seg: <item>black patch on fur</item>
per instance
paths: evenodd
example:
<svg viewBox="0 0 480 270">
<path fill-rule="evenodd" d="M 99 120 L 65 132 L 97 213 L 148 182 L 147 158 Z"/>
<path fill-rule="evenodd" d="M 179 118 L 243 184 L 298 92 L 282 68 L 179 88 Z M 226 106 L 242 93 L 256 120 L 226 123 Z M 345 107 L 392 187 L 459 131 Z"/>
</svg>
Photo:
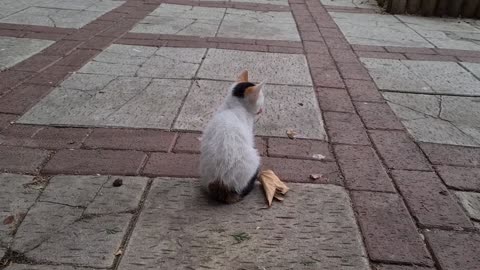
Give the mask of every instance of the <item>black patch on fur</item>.
<svg viewBox="0 0 480 270">
<path fill-rule="evenodd" d="M 241 82 L 243 83 L 238 83 L 233 89 L 233 96 L 241 98 L 244 98 L 246 89 L 250 87 L 255 86 L 253 83 L 247 82 Z"/>
<path fill-rule="evenodd" d="M 243 197 L 249 194 L 253 189 L 255 185 L 255 181 L 258 179 L 259 175 L 260 168 L 257 169 L 257 170 L 250 180 L 246 187 L 241 191 L 240 196 Z"/>
</svg>

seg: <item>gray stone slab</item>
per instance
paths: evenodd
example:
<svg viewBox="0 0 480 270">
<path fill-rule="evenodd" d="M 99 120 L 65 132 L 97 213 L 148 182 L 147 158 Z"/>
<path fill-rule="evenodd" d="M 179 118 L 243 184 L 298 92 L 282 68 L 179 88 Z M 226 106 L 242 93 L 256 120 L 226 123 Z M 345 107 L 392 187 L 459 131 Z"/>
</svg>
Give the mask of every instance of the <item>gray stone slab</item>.
<svg viewBox="0 0 480 270">
<path fill-rule="evenodd" d="M 398 60 L 388 59 L 361 58 L 362 63 L 365 65 L 378 87 L 383 90 L 393 90 L 403 92 L 428 93 L 463 95 L 476 95 L 480 96 L 480 81 L 456 62 L 426 61 Z"/>
<path fill-rule="evenodd" d="M 38 202 L 30 210 L 18 229 L 15 235 L 12 247 L 13 250 L 24 253 L 36 248 L 45 241 L 53 237 L 63 230 L 67 230 L 76 220 L 80 218 L 84 209 L 79 207 L 73 207 L 59 204 L 44 202 Z"/>
<path fill-rule="evenodd" d="M 180 48 L 162 47 L 157 50 L 154 56 L 150 57 L 137 72 L 138 76 L 144 77 L 165 78 L 170 78 L 189 79 L 194 77 L 206 52 L 206 49 L 200 48 Z"/>
<path fill-rule="evenodd" d="M 140 67 L 139 65 L 135 65 L 123 64 L 114 63 L 98 62 L 94 60 L 88 63 L 79 70 L 80 73 L 95 74 L 109 75 L 116 76 L 135 76 Z"/>
<path fill-rule="evenodd" d="M 474 127 L 480 127 L 480 97 L 464 97 L 446 96 L 442 96 L 442 108 L 440 116 L 443 119 L 453 122 Z"/>
<path fill-rule="evenodd" d="M 137 209 L 144 191 L 147 184 L 148 178 L 140 177 L 115 177 L 111 176 L 108 180 L 102 187 L 91 204 L 85 209 L 85 214 L 103 214 L 125 212 L 133 211 Z M 114 186 L 113 183 L 119 178 L 122 182 L 122 186 Z"/>
<path fill-rule="evenodd" d="M 121 5 L 125 1 L 95 0 L 84 1 L 64 0 L 48 0 L 26 1 L 19 1 L 5 0 L 0 3 L 0 10 L 4 11 L 0 13 L 0 22 L 5 23 L 9 23 L 35 25 L 72 28 L 79 28 L 94 20 L 103 14 Z M 3 10 L 2 5 L 8 8 Z"/>
<path fill-rule="evenodd" d="M 264 89 L 265 99 L 265 111 L 260 115 L 256 125 L 256 135 L 287 137 L 286 131 L 290 129 L 296 130 L 300 137 L 320 139 L 326 139 L 326 135 L 318 106 L 314 92 L 311 87 L 299 87 L 293 86 L 271 85 L 267 84 Z M 194 83 L 190 92 L 174 125 L 175 129 L 197 130 L 202 131 L 216 110 L 221 104 L 228 92 L 232 82 L 223 82 L 217 81 L 199 80 Z"/>
<path fill-rule="evenodd" d="M 320 0 L 321 3 L 325 5 L 341 7 L 362 8 L 375 9 L 379 9 L 378 3 L 374 0 Z"/>
<path fill-rule="evenodd" d="M 459 145 L 468 146 L 480 146 L 480 141 L 473 137 L 468 135 L 463 132 L 450 122 L 439 119 L 437 118 L 427 117 L 422 119 L 408 120 L 402 120 L 402 122 L 409 131 L 417 141 L 434 143 L 445 144 Z"/>
<path fill-rule="evenodd" d="M 269 12 L 245 10 L 233 9 L 227 9 L 225 16 L 219 29 L 217 36 L 222 37 L 238 38 L 257 39 L 284 40 L 300 41 L 300 37 L 295 22 L 291 13 L 281 12 Z"/>
<path fill-rule="evenodd" d="M 54 43 L 54 41 L 23 38 L 4 37 L 0 37 L 0 71 L 8 68 L 13 66 L 18 63 L 32 56 L 47 47 Z"/>
<path fill-rule="evenodd" d="M 480 95 L 480 81 L 455 62 L 425 61 L 409 61 L 401 61 L 405 66 L 429 85 L 435 93 L 462 95 Z"/>
<path fill-rule="evenodd" d="M 480 221 L 480 193 L 471 192 L 455 191 L 455 195 L 456 195 L 459 201 L 470 217 L 471 218 Z"/>
<path fill-rule="evenodd" d="M 120 264 L 119 269 L 157 269 L 159 264 L 168 269 L 200 268 L 221 269 L 310 269 L 314 268 L 331 269 L 369 269 L 368 262 L 347 192 L 341 187 L 331 185 L 289 184 L 291 190 L 283 203 L 276 203 L 269 209 L 265 207 L 265 198 L 259 186 L 243 201 L 233 205 L 219 205 L 206 199 L 197 181 L 177 179 L 155 179 L 143 210 Z"/>
<path fill-rule="evenodd" d="M 461 62 L 461 65 L 478 78 L 480 78 L 480 64 L 478 63 L 473 63 Z"/>
<path fill-rule="evenodd" d="M 93 268 L 86 268 L 77 266 L 63 265 L 41 265 L 21 264 L 12 264 L 5 268 L 5 270 L 88 270 Z"/>
<path fill-rule="evenodd" d="M 480 146 L 480 129 L 475 126 L 477 120 L 475 116 L 478 110 L 474 105 L 468 104 L 478 98 L 459 97 L 436 95 L 411 94 L 401 93 L 393 93 L 385 92 L 383 95 L 395 113 L 412 135 L 417 141 L 446 144 L 462 145 L 467 146 Z"/>
<path fill-rule="evenodd" d="M 249 3 L 264 4 L 283 5 L 288 6 L 288 0 L 230 0 L 227 2 L 244 2 Z M 211 1 L 209 0 L 199 0 L 202 1 Z M 224 2 L 221 0 L 213 0 L 216 1 L 220 1 Z"/>
<path fill-rule="evenodd" d="M 116 77 L 112 75 L 92 74 L 74 73 L 64 81 L 62 83 L 59 87 L 70 89 L 80 90 L 87 91 L 98 91 L 106 87 L 107 84 L 113 81 Z"/>
<path fill-rule="evenodd" d="M 234 77 L 246 68 L 249 72 L 249 79 L 254 82 L 265 81 L 269 83 L 292 85 L 302 85 L 311 86 L 312 84 L 307 62 L 305 56 L 296 54 L 290 54 L 268 53 L 214 49 L 209 49 L 205 59 L 198 73 L 198 77 L 208 79 L 226 80 L 230 81 L 236 78 Z"/>
<path fill-rule="evenodd" d="M 55 176 L 50 180 L 48 185 L 38 200 L 44 202 L 48 202 L 67 205 L 77 207 L 86 207 L 94 199 L 101 188 L 108 179 L 108 176 L 71 176 L 66 175 L 62 176 Z"/>
<path fill-rule="evenodd" d="M 193 6 L 166 4 L 163 4 L 157 8 L 132 29 L 132 32 L 164 34 L 192 35 L 207 36 L 215 36 L 219 26 L 225 13 L 226 8 L 213 8 Z"/>
<path fill-rule="evenodd" d="M 394 16 L 390 15 L 376 14 L 345 13 L 331 12 L 331 15 L 347 39 L 352 44 L 366 45 L 385 46 L 419 47 L 434 47 L 429 42 Z"/>
<path fill-rule="evenodd" d="M 39 262 L 78 264 L 91 267 L 105 268 L 112 267 L 115 259 L 115 254 L 120 247 L 132 216 L 131 214 L 120 214 L 113 215 L 94 217 L 78 220 L 66 229 L 59 232 L 43 242 L 36 248 L 25 253 L 26 257 Z"/>
<path fill-rule="evenodd" d="M 18 223 L 23 217 L 34 203 L 40 193 L 41 185 L 30 185 L 34 177 L 33 176 L 2 173 L 0 176 L 0 186 L 2 187 L 0 190 L 0 252 L 4 252 L 12 239 L 11 237 L 14 230 L 18 227 Z M 14 220 L 10 223 L 4 222 L 7 217 L 13 216 Z"/>
<path fill-rule="evenodd" d="M 480 50 L 480 46 L 478 43 L 480 36 L 480 29 L 477 28 L 468 23 L 464 20 L 459 19 L 441 18 L 425 18 L 417 16 L 403 16 L 396 16 L 399 19 L 426 39 L 437 47 L 439 48 L 469 50 Z"/>
<path fill-rule="evenodd" d="M 383 90 L 388 90 L 405 91 L 421 93 L 432 93 L 433 91 L 429 85 L 425 82 L 419 76 L 409 69 L 399 60 L 366 58 L 361 58 L 362 62 L 368 70 L 378 87 Z"/>
</svg>

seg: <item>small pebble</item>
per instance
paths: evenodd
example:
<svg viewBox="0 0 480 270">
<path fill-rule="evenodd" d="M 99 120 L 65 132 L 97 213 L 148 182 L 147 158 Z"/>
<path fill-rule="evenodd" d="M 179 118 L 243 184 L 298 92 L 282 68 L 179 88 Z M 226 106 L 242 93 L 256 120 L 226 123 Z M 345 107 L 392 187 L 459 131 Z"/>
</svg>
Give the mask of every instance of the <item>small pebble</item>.
<svg viewBox="0 0 480 270">
<path fill-rule="evenodd" d="M 119 187 L 123 185 L 123 180 L 119 178 L 118 178 L 116 179 L 115 179 L 112 185 L 114 186 L 112 187 Z"/>
</svg>

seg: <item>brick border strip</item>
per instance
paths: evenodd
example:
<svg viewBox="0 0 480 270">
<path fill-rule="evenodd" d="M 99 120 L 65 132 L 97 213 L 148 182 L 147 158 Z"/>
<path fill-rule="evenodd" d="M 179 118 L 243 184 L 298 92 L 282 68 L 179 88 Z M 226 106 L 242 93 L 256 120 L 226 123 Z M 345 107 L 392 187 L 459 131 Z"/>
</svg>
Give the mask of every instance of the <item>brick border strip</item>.
<svg viewBox="0 0 480 270">
<path fill-rule="evenodd" d="M 57 41 L 76 31 L 76 29 L 70 28 L 63 28 L 40 26 L 28 25 L 24 25 L 5 23 L 0 23 L 0 37 L 32 38 L 36 39 L 40 39 Z"/>
<path fill-rule="evenodd" d="M 247 51 L 267 52 L 278 53 L 303 54 L 302 42 L 296 41 L 270 40 L 248 39 L 227 38 L 219 37 L 207 37 L 189 36 L 177 35 L 155 34 L 131 33 L 127 33 L 121 38 L 115 41 L 115 44 L 148 46 L 163 47 L 203 48 L 212 48 L 227 49 Z"/>
<path fill-rule="evenodd" d="M 369 257 L 373 263 L 404 265 L 418 265 L 428 267 L 439 265 L 439 255 L 419 233 L 419 229 L 439 228 L 447 231 L 464 230 L 469 231 L 476 230 L 454 197 L 449 193 L 441 179 L 433 170 L 431 163 L 423 151 L 411 137 L 383 98 L 368 72 L 360 62 L 357 55 L 326 10 L 317 0 L 290 0 L 291 6 L 303 43 L 320 106 L 324 114 L 325 126 L 333 147 L 336 159 L 345 178 L 345 185 L 350 192 L 357 218 L 362 232 Z M 437 49 L 437 53 L 458 55 L 458 51 Z M 480 149 L 476 149 L 468 158 L 480 156 Z"/>
<path fill-rule="evenodd" d="M 352 48 L 358 57 L 376 58 L 383 59 L 411 60 L 432 61 L 447 61 L 458 62 L 460 61 L 476 63 L 480 63 L 480 51 L 460 50 L 451 49 L 429 48 L 402 47 L 384 46 L 359 45 L 351 44 Z"/>
<path fill-rule="evenodd" d="M 65 174 L 99 174 L 157 176 L 174 177 L 198 177 L 198 168 L 200 133 L 167 131 L 143 129 L 117 128 L 81 128 L 40 126 L 13 124 L 0 133 L 0 171 L 38 175 Z M 275 170 L 284 181 L 344 185 L 333 156 L 332 150 L 327 142 L 316 140 L 279 138 L 271 137 L 257 137 L 256 142 L 258 150 L 263 157 L 264 166 Z M 323 173 L 319 179 L 311 179 L 310 174 Z M 325 156 L 320 160 L 315 157 L 316 153 Z M 113 142 L 110 138 L 117 138 Z"/>
</svg>

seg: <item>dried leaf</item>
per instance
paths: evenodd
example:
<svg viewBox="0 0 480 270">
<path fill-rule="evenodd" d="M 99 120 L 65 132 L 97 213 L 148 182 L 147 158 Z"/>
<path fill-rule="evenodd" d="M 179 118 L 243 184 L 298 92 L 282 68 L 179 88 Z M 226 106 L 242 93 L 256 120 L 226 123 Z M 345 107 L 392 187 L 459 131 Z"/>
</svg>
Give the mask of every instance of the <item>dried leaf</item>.
<svg viewBox="0 0 480 270">
<path fill-rule="evenodd" d="M 267 171 L 263 171 L 260 175 L 260 180 L 264 189 L 265 193 L 268 203 L 269 206 L 271 206 L 274 196 L 277 200 L 282 200 L 284 199 L 280 196 L 287 193 L 289 189 L 275 174 L 274 172 L 270 170 L 265 170 Z"/>
<path fill-rule="evenodd" d="M 8 225 L 14 222 L 15 219 L 13 215 L 9 215 L 11 216 L 7 216 L 3 221 L 4 226 L 5 225 Z"/>
<path fill-rule="evenodd" d="M 288 138 L 293 139 L 295 139 L 297 137 L 298 133 L 295 131 L 291 129 L 288 129 L 286 132 L 286 133 L 288 137 Z"/>
<path fill-rule="evenodd" d="M 119 256 L 123 254 L 123 253 L 122 249 L 118 249 L 116 253 L 113 255 L 118 256 Z"/>
<path fill-rule="evenodd" d="M 322 175 L 320 174 L 311 174 L 310 177 L 311 179 L 316 180 L 322 177 Z"/>
<path fill-rule="evenodd" d="M 315 158 L 313 159 L 322 160 L 326 158 L 324 155 L 319 154 L 315 154 L 311 157 Z"/>
</svg>

